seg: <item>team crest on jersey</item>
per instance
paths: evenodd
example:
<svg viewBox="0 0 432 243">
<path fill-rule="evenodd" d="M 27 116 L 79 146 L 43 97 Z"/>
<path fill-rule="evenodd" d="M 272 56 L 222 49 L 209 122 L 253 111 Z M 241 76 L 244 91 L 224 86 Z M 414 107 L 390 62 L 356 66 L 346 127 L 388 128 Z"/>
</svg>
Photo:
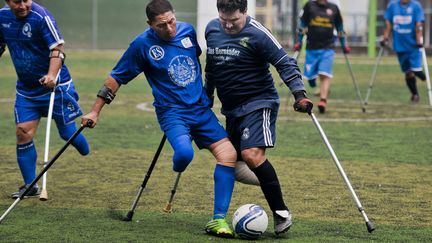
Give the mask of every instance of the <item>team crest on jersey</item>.
<svg viewBox="0 0 432 243">
<path fill-rule="evenodd" d="M 240 40 L 239 44 L 244 47 L 247 48 L 248 47 L 249 37 L 245 37 L 241 39 Z"/>
<path fill-rule="evenodd" d="M 70 111 L 74 111 L 75 110 L 75 106 L 71 103 L 73 102 L 69 102 L 67 105 L 67 109 Z"/>
<path fill-rule="evenodd" d="M 187 38 L 184 38 L 181 40 L 181 44 L 182 42 L 183 47 L 188 48 L 192 47 L 193 45 L 189 37 L 185 37 Z"/>
<path fill-rule="evenodd" d="M 250 136 L 250 132 L 249 128 L 245 128 L 243 131 L 242 135 L 241 140 L 247 140 Z"/>
<path fill-rule="evenodd" d="M 412 7 L 408 7 L 406 10 L 408 14 L 412 14 L 413 10 Z"/>
<path fill-rule="evenodd" d="M 164 49 L 161 47 L 157 45 L 152 45 L 154 46 L 150 47 L 149 51 L 149 55 L 150 55 L 152 59 L 157 60 L 155 61 L 159 60 L 163 58 L 165 53 L 164 54 Z"/>
<path fill-rule="evenodd" d="M 327 15 L 331 16 L 333 14 L 333 10 L 332 10 L 329 8 L 327 9 L 326 10 Z"/>
<path fill-rule="evenodd" d="M 197 74 L 196 73 L 196 65 L 190 56 L 180 55 L 175 57 L 171 60 L 171 61 L 168 67 L 168 73 L 171 80 L 172 81 L 177 85 L 183 87 L 187 86 L 189 83 L 194 82 Z"/>
<path fill-rule="evenodd" d="M 26 36 L 30 38 L 32 36 L 31 29 L 31 25 L 28 23 L 26 23 L 23 27 L 22 29 L 22 33 Z"/>
</svg>

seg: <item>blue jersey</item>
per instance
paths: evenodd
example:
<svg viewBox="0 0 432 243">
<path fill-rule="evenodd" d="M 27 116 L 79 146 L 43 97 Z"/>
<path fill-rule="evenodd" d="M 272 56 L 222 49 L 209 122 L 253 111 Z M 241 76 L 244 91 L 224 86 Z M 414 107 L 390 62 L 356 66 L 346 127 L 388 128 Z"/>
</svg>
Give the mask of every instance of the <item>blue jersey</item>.
<svg viewBox="0 0 432 243">
<path fill-rule="evenodd" d="M 39 79 L 48 73 L 50 60 L 49 58 L 50 50 L 60 44 L 65 43 L 57 27 L 53 16 L 48 10 L 34 2 L 31 4 L 31 11 L 24 19 L 17 19 L 12 12 L 10 8 L 6 6 L 0 9 L 0 43 L 3 42 L 7 44 L 18 78 L 16 87 L 19 94 L 28 97 L 35 97 L 51 92 L 39 83 Z M 71 80 L 67 67 L 63 65 L 58 83 L 64 83 Z"/>
<path fill-rule="evenodd" d="M 395 52 L 409 52 L 413 51 L 418 48 L 416 45 L 416 33 L 415 29 L 416 23 L 423 22 L 425 21 L 424 12 L 420 3 L 414 0 L 411 0 L 408 4 L 402 5 L 399 0 L 394 0 L 388 4 L 388 6 L 385 12 L 384 18 L 392 24 L 393 32 L 393 47 Z"/>
<path fill-rule="evenodd" d="M 151 87 L 154 98 L 154 106 L 159 110 L 164 107 L 187 107 L 191 105 L 195 105 L 208 106 L 209 102 L 208 98 L 203 90 L 202 83 L 201 68 L 198 57 L 202 53 L 196 38 L 196 32 L 190 24 L 178 21 L 176 25 L 177 33 L 175 37 L 169 41 L 165 41 L 158 37 L 155 31 L 151 27 L 135 38 L 111 72 L 111 76 L 120 84 L 127 84 L 143 71 Z"/>
<path fill-rule="evenodd" d="M 278 98 L 278 96 L 271 73 L 269 69 L 269 64 L 275 66 L 283 81 L 288 81 L 291 91 L 300 90 L 304 89 L 300 71 L 296 62 L 293 58 L 290 58 L 275 38 L 264 26 L 254 19 L 247 15 L 245 27 L 238 34 L 232 35 L 226 34 L 221 25 L 219 19 L 212 20 L 207 26 L 205 33 L 207 44 L 206 82 L 210 85 L 216 87 L 218 96 L 222 104 L 222 112 L 227 116 L 232 111 L 240 116 L 248 112 L 265 107 L 274 108 L 275 102 Z"/>
</svg>

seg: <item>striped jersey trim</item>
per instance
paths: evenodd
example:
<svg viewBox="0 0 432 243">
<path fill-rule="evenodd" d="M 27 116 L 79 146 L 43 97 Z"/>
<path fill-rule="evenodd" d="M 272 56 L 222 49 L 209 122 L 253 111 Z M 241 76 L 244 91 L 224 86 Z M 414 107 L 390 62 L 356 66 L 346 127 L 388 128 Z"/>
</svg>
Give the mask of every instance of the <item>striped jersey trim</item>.
<svg viewBox="0 0 432 243">
<path fill-rule="evenodd" d="M 280 44 L 276 39 L 270 32 L 267 28 L 266 28 L 260 23 L 254 19 L 251 19 L 250 24 L 251 22 L 251 25 L 265 33 L 273 42 L 278 48 L 279 49 L 283 48 L 282 47 Z"/>
</svg>

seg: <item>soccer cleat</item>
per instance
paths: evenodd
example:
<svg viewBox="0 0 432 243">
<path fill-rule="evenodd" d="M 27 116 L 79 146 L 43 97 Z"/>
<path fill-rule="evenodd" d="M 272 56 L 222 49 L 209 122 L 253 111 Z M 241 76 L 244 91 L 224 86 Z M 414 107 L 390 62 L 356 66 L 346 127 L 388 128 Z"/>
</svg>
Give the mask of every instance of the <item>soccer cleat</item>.
<svg viewBox="0 0 432 243">
<path fill-rule="evenodd" d="M 228 224 L 225 219 L 213 219 L 206 224 L 206 228 L 205 229 L 206 233 L 209 234 L 219 237 L 226 238 L 234 238 L 234 233 L 230 228 Z"/>
<path fill-rule="evenodd" d="M 39 195 L 40 194 L 39 189 L 37 185 L 34 185 L 29 191 L 23 198 L 24 199 L 30 197 L 35 197 Z M 24 185 L 20 187 L 18 191 L 11 194 L 12 199 L 16 199 L 20 197 L 28 187 L 30 185 Z"/>
<path fill-rule="evenodd" d="M 322 101 L 318 102 L 318 108 L 320 113 L 325 113 L 325 111 L 327 103 L 325 101 Z"/>
<path fill-rule="evenodd" d="M 411 101 L 413 104 L 417 104 L 419 102 L 419 98 L 420 99 L 418 94 L 413 94 L 411 97 Z"/>
<path fill-rule="evenodd" d="M 274 212 L 273 211 L 274 225 L 274 230 L 276 235 L 278 235 L 284 233 L 288 231 L 292 224 L 292 217 L 291 213 L 287 210 L 278 210 Z"/>
</svg>

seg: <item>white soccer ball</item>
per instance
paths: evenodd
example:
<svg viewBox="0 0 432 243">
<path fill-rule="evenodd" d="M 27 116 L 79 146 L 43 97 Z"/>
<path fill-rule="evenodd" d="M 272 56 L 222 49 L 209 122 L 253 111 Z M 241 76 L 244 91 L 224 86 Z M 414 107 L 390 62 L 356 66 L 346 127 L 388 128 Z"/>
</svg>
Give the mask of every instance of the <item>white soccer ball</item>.
<svg viewBox="0 0 432 243">
<path fill-rule="evenodd" d="M 256 239 L 260 237 L 266 230 L 268 225 L 268 217 L 266 213 L 262 207 L 256 204 L 246 204 L 239 207 L 235 212 L 233 216 L 232 222 L 235 233 L 242 238 L 249 239 Z"/>
</svg>

